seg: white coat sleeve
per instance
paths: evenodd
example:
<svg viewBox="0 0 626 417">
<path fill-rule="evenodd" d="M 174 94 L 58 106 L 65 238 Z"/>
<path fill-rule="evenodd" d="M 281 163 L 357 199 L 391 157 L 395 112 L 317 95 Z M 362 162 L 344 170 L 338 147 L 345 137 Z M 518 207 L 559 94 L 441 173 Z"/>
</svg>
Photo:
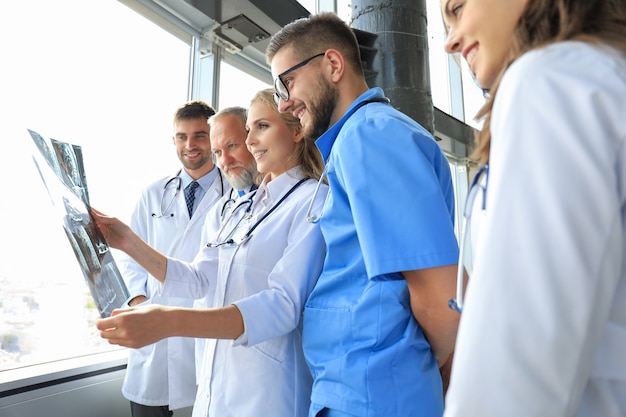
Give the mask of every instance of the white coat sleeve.
<svg viewBox="0 0 626 417">
<path fill-rule="evenodd" d="M 623 252 L 623 227 L 618 192 L 620 179 L 616 169 L 620 143 L 615 136 L 615 126 L 624 121 L 624 83 L 612 66 L 596 54 L 557 48 L 532 52 L 519 59 L 508 71 L 501 84 L 492 115 L 492 138 L 486 212 L 477 241 L 477 254 L 461 320 L 450 385 L 446 401 L 446 417 L 458 416 L 557 417 L 573 415 L 579 404 L 610 310 L 620 277 Z"/>
<path fill-rule="evenodd" d="M 185 262 L 181 260 L 168 257 L 167 261 L 165 282 L 159 286 L 161 294 L 172 297 L 180 297 L 196 299 L 200 299 L 205 297 L 214 291 L 215 284 L 219 263 L 219 249 L 206 246 L 207 241 L 211 241 L 211 236 L 215 236 L 220 227 L 221 217 L 217 214 L 222 206 L 221 201 L 212 207 L 207 215 L 205 226 L 205 230 L 201 235 L 200 249 L 192 262 Z"/>
<path fill-rule="evenodd" d="M 297 211 L 293 213 L 290 227 L 288 231 L 286 245 L 282 250 L 282 255 L 268 276 L 268 288 L 235 302 L 243 317 L 245 330 L 243 336 L 236 340 L 235 345 L 251 346 L 291 332 L 299 325 L 304 305 L 322 270 L 325 254 L 325 246 L 319 224 L 313 224 L 306 221 L 306 215 L 308 207 L 308 193 L 304 204 L 300 204 Z M 321 213 L 321 202 L 327 191 L 323 186 L 318 195 L 314 209 Z"/>
<path fill-rule="evenodd" d="M 212 252 L 218 253 L 214 248 L 203 247 L 191 264 L 168 256 L 167 263 L 167 269 L 165 281 L 161 286 L 161 292 L 163 296 L 197 299 L 205 297 L 214 284 L 217 273 L 218 258 L 212 256 Z"/>
</svg>

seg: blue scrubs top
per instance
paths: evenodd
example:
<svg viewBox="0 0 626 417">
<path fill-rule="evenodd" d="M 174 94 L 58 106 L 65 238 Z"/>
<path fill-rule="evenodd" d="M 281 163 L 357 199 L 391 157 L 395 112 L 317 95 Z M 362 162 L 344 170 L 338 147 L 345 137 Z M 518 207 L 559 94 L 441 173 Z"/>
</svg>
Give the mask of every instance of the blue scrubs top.
<svg viewBox="0 0 626 417">
<path fill-rule="evenodd" d="M 358 107 L 361 102 L 384 96 L 381 89 L 374 87 L 360 96 L 341 119 L 315 142 L 327 163 L 327 172 L 331 193 L 321 221 L 321 228 L 327 247 L 323 271 L 305 307 L 303 340 L 306 357 L 314 378 L 311 415 L 321 406 L 342 411 L 357 416 L 441 416 L 443 412 L 442 384 L 437 363 L 411 310 L 407 284 L 399 272 L 456 264 L 458 257 L 458 247 L 454 232 L 454 198 L 449 164 L 430 133 L 410 118 L 385 103 L 376 102 Z"/>
</svg>

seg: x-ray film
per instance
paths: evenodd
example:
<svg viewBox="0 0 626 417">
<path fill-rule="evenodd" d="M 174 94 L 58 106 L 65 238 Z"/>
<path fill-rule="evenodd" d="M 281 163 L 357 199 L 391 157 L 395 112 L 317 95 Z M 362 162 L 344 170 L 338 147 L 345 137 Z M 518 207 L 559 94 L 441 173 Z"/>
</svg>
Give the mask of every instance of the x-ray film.
<svg viewBox="0 0 626 417">
<path fill-rule="evenodd" d="M 33 150 L 33 159 L 54 206 L 59 212 L 65 232 L 81 268 L 87 285 L 101 317 L 108 317 L 114 309 L 124 306 L 129 296 L 128 290 L 106 242 L 91 217 L 87 181 L 80 146 L 70 144 L 53 139 L 47 139 L 38 133 L 28 129 L 37 149 Z"/>
</svg>

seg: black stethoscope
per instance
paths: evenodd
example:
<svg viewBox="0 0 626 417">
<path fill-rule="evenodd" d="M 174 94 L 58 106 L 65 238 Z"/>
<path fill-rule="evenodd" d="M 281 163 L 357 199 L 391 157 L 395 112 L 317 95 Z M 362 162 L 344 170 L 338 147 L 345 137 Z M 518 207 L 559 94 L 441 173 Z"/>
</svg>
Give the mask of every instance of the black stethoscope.
<svg viewBox="0 0 626 417">
<path fill-rule="evenodd" d="M 245 194 L 245 191 L 241 191 L 231 188 L 229 194 L 229 198 L 224 202 L 219 216 L 223 219 L 227 208 L 236 201 L 237 198 Z M 249 192 L 255 191 L 257 189 L 257 185 L 253 184 L 250 188 Z M 253 194 L 248 201 L 247 199 L 244 203 L 240 203 L 240 205 L 252 200 Z M 240 207 L 238 205 L 235 210 Z M 235 193 L 235 196 L 232 194 Z"/>
<path fill-rule="evenodd" d="M 180 176 L 182 169 L 180 169 L 175 176 L 171 177 L 164 185 L 162 194 L 159 206 L 160 210 L 160 214 L 152 212 L 151 216 L 155 218 L 169 218 L 174 217 L 174 213 L 170 211 L 170 210 L 182 188 L 182 179 Z M 224 189 L 224 183 L 221 171 L 218 169 L 218 174 L 220 179 L 221 187 L 221 196 L 223 196 L 225 192 Z M 166 196 L 171 189 L 174 189 L 174 193 L 168 204 L 164 207 L 164 203 L 166 199 Z M 165 213 L 170 212 L 169 216 Z"/>
<path fill-rule="evenodd" d="M 273 212 L 280 206 L 283 201 L 301 185 L 306 181 L 310 179 L 305 177 L 292 186 L 282 198 L 273 206 L 253 225 L 249 229 L 242 238 L 236 241 L 232 238 L 235 232 L 244 219 L 249 219 L 252 217 L 251 212 L 253 204 L 253 199 L 256 194 L 256 190 L 252 192 L 248 198 L 237 205 L 232 211 L 226 220 L 222 222 L 222 226 L 220 229 L 214 242 L 210 242 L 205 246 L 216 248 L 222 246 L 237 246 L 246 243 L 252 236 L 252 232 Z M 225 231 L 227 226 L 231 221 L 236 212 L 242 207 L 246 207 L 244 213 L 239 219 L 228 233 L 223 238 L 222 236 Z M 224 206 L 222 210 L 223 211 L 226 206 Z"/>
<path fill-rule="evenodd" d="M 251 218 L 251 211 L 254 197 L 256 194 L 256 190 L 251 193 L 249 197 L 234 207 L 227 219 L 224 219 L 225 210 L 230 203 L 234 203 L 236 199 L 230 198 L 228 199 L 223 206 L 221 215 L 222 219 L 222 226 L 218 232 L 215 243 L 209 242 L 206 247 L 218 247 L 224 245 L 230 245 L 234 243 L 232 236 L 243 220 Z M 242 207 L 246 207 L 244 213 L 239 219 L 229 233 L 223 238 L 221 237 L 227 226 L 233 218 L 236 212 Z M 232 195 L 232 189 L 231 191 L 231 197 Z"/>
<path fill-rule="evenodd" d="M 236 190 L 232 187 L 229 194 L 229 197 L 224 203 L 221 209 L 220 216 L 223 220 L 227 207 L 229 206 L 235 202 L 238 195 Z M 235 192 L 235 196 L 233 196 L 233 192 Z"/>
</svg>

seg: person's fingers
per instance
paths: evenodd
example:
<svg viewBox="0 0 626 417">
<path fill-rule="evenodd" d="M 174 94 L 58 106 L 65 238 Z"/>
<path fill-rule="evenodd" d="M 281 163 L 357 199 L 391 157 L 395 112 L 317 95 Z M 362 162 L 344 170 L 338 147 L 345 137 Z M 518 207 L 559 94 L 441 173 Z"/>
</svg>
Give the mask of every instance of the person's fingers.
<svg viewBox="0 0 626 417">
<path fill-rule="evenodd" d="M 111 317 L 113 317 L 119 314 L 134 310 L 131 308 L 117 308 L 119 309 L 114 309 L 111 314 Z"/>
<path fill-rule="evenodd" d="M 105 214 L 96 209 L 92 207 L 91 208 L 91 213 L 95 218 L 102 219 L 107 217 Z"/>
<path fill-rule="evenodd" d="M 114 319 L 112 318 L 114 317 L 108 317 L 110 318 L 98 319 L 96 322 L 96 328 L 102 332 L 103 331 L 111 330 L 116 328 L 116 324 Z"/>
</svg>

